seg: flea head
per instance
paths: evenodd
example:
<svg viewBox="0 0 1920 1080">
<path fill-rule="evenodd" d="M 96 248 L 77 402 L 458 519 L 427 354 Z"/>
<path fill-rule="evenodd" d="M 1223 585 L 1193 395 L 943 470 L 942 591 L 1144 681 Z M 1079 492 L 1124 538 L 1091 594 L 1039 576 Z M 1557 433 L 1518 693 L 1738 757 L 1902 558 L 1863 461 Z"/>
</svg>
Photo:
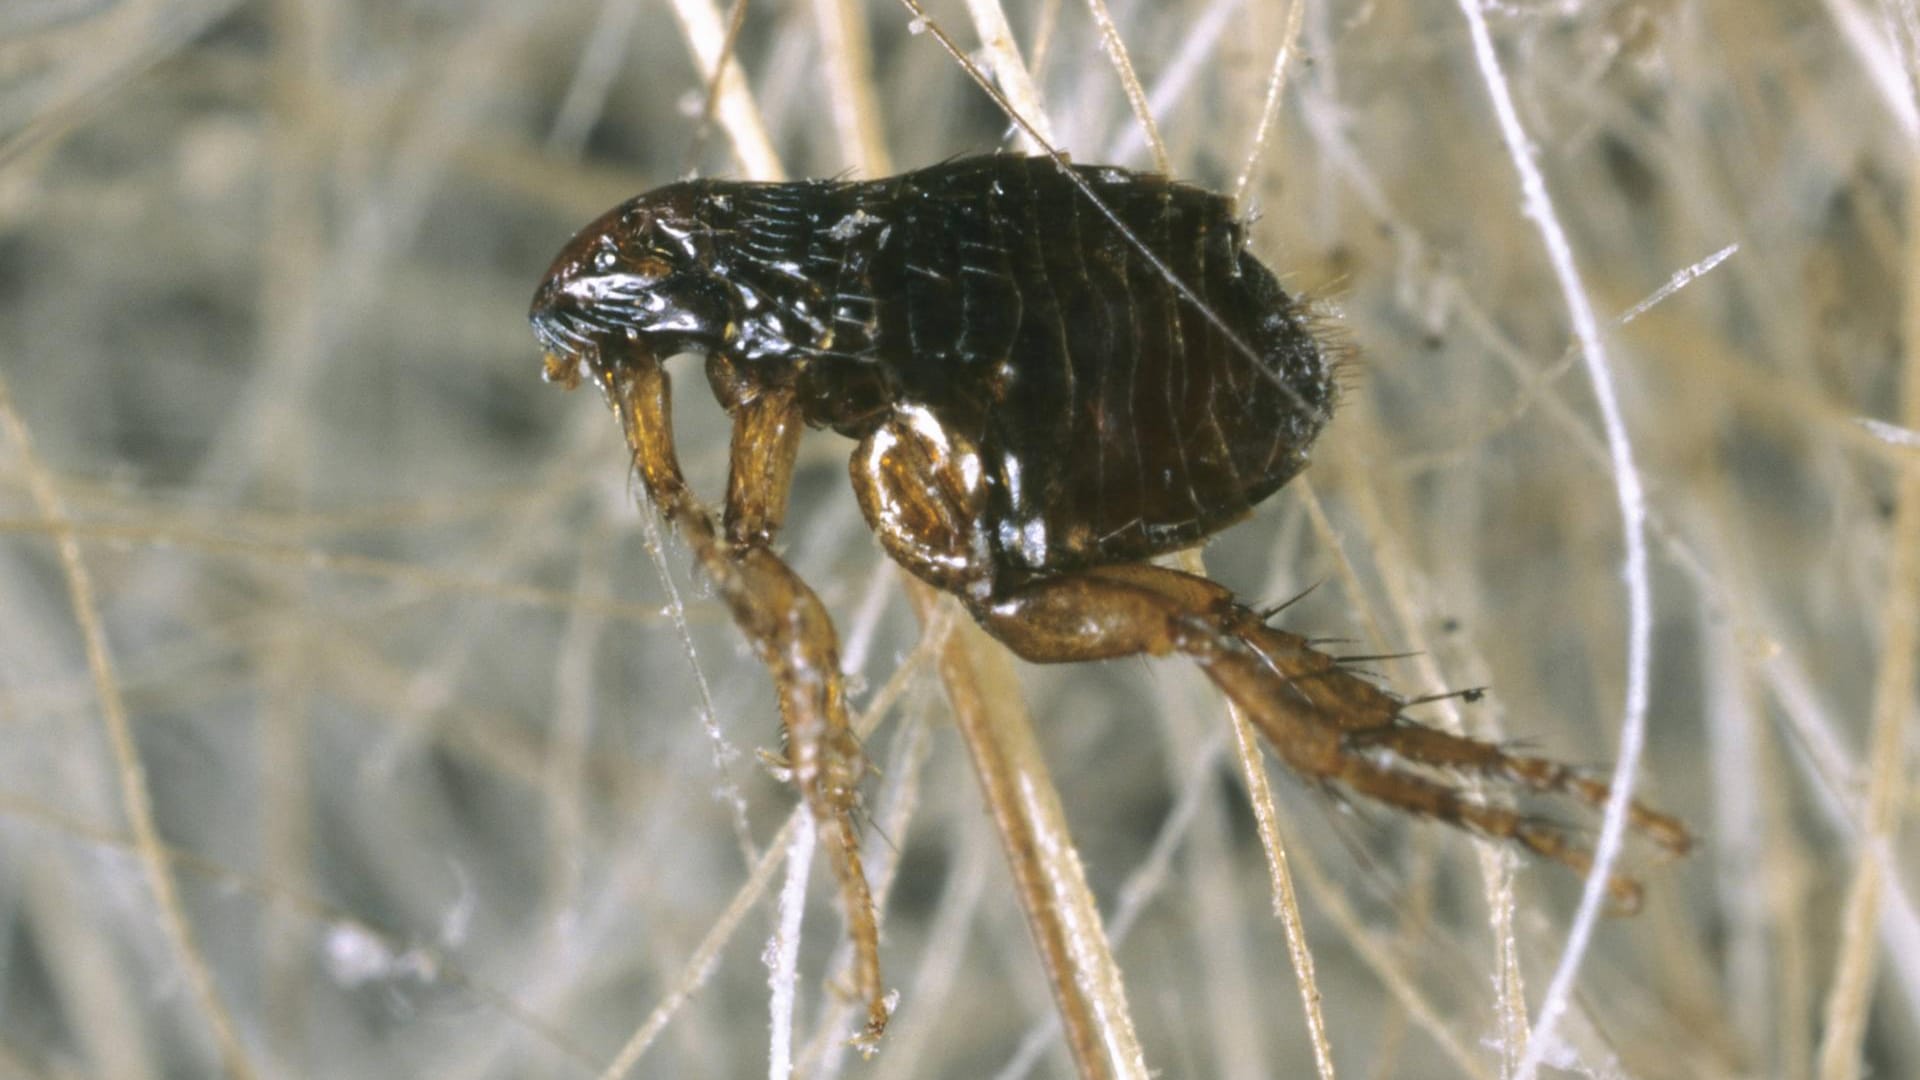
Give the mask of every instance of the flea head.
<svg viewBox="0 0 1920 1080">
<path fill-rule="evenodd" d="M 582 373 L 602 375 L 621 363 L 650 363 L 684 351 L 711 351 L 723 337 L 728 320 L 727 293 L 703 266 L 696 247 L 698 198 L 685 184 L 658 189 L 613 209 L 580 231 L 560 251 L 535 294 L 528 318 L 543 348 L 546 378 L 572 386 Z"/>
</svg>

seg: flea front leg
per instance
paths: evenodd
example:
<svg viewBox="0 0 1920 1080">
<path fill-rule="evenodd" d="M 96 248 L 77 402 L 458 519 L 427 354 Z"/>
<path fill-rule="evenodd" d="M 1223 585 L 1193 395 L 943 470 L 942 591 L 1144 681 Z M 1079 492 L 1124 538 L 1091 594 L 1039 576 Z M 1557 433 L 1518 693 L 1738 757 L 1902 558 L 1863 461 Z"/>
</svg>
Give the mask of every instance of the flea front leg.
<svg viewBox="0 0 1920 1080">
<path fill-rule="evenodd" d="M 847 718 L 834 626 L 814 592 L 769 547 L 783 519 L 802 419 L 791 392 L 773 391 L 736 407 L 724 536 L 683 479 L 673 446 L 669 379 L 660 364 L 612 365 L 605 390 L 620 418 L 642 480 L 662 514 L 685 539 L 718 594 L 774 679 L 788 736 L 792 775 L 825 839 L 840 890 L 849 936 L 855 948 L 855 989 L 868 1006 L 867 1024 L 857 1043 L 870 1048 L 883 1032 L 889 1016 L 879 966 L 877 913 L 861 861 L 855 812 L 864 760 Z"/>
</svg>

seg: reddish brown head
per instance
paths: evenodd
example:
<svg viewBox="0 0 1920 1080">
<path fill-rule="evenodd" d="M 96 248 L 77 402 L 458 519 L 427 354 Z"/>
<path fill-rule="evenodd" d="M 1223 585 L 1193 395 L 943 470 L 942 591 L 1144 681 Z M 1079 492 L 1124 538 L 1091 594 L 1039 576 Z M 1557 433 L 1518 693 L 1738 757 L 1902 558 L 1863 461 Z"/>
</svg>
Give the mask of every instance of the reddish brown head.
<svg viewBox="0 0 1920 1080">
<path fill-rule="evenodd" d="M 535 294 L 528 317 L 543 348 L 546 378 L 571 386 L 578 381 L 583 363 L 593 373 L 617 363 L 647 363 L 683 351 L 712 351 L 724 339 L 730 315 L 727 290 L 703 266 L 693 239 L 701 231 L 696 211 L 701 198 L 692 184 L 674 184 L 643 195 L 609 211 L 577 233 L 560 251 Z"/>
</svg>

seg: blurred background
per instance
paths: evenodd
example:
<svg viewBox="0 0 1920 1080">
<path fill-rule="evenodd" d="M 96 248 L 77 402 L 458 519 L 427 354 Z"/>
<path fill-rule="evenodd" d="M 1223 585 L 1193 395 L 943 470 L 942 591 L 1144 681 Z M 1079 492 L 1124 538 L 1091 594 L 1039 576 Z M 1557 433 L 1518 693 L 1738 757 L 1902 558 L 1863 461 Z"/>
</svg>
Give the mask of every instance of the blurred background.
<svg viewBox="0 0 1920 1080">
<path fill-rule="evenodd" d="M 734 40 L 745 90 L 702 119 L 725 14 L 705 1 L 12 0 L 0 16 L 0 1076 L 592 1077 L 637 1051 L 629 1076 L 744 1077 L 768 1070 L 768 943 L 790 792 L 761 762 L 780 745 L 770 685 L 676 543 L 654 544 L 602 403 L 544 385 L 523 312 L 546 263 L 571 231 L 623 198 L 684 175 L 870 175 L 1009 146 L 1009 123 L 905 9 L 887 0 L 753 0 Z M 1891 10 L 1861 0 L 1510 0 L 1487 11 L 1525 125 L 1598 314 L 1649 503 L 1655 655 L 1643 791 L 1701 834 L 1695 857 L 1663 863 L 1630 846 L 1647 909 L 1601 925 L 1548 1063 L 1591 1077 L 1805 1077 L 1836 1017 L 1876 1076 L 1920 1075 L 1920 952 L 1911 845 L 1892 844 L 1878 909 L 1847 907 L 1874 790 L 1883 831 L 1911 816 L 1899 728 L 1913 719 L 1912 628 L 1896 625 L 1920 521 L 1898 495 L 1917 452 L 1901 402 L 1916 106 Z M 1623 716 L 1627 624 L 1619 509 L 1593 394 L 1457 5 L 1307 0 L 1279 109 L 1247 188 L 1254 250 L 1322 308 L 1355 353 L 1344 402 L 1308 474 L 1206 549 L 1210 572 L 1256 603 L 1325 583 L 1284 616 L 1289 629 L 1416 657 L 1374 665 L 1404 694 L 1487 685 L 1459 722 L 1570 762 L 1610 763 Z M 860 710 L 879 704 L 868 852 L 890 884 L 883 961 L 902 1002 L 878 1057 L 850 1055 L 835 979 L 843 936 L 827 873 L 816 867 L 801 943 L 794 1055 L 804 1077 L 1069 1077 L 1045 982 L 916 620 L 847 489 L 843 438 L 809 439 L 784 548 L 838 618 Z M 1305 1075 L 1315 1060 L 1217 695 L 1179 662 L 1020 670 L 1096 895 L 1109 912 L 1147 1060 L 1166 1077 Z M 1337 1072 L 1350 1077 L 1501 1077 L 1518 1053 L 1509 1013 L 1537 1009 L 1579 896 L 1574 874 L 1517 858 L 1512 919 L 1491 910 L 1470 837 L 1332 800 L 1274 768 Z M 1061 146 L 1081 161 L 1154 164 L 1093 14 L 1107 6 L 1179 177 L 1230 191 L 1253 149 L 1291 5 L 1280 0 L 1016 0 L 1003 9 Z M 696 486 L 718 496 L 726 423 L 682 360 L 681 449 Z M 930 7 L 964 49 L 992 1 Z M 1628 324 L 1610 321 L 1692 274 Z"/>
</svg>

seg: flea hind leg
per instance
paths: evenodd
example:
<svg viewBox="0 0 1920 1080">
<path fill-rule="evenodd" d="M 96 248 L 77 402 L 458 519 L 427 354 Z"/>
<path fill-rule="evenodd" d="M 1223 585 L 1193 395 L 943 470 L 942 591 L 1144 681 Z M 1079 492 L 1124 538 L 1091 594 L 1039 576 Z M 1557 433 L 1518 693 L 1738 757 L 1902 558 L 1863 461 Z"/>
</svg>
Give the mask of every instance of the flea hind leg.
<svg viewBox="0 0 1920 1080">
<path fill-rule="evenodd" d="M 1292 634 L 1272 628 L 1222 586 L 1192 575 L 1147 564 L 1099 568 L 1018 588 L 974 607 L 977 619 L 1018 654 L 1034 662 L 1065 662 L 1140 654 L 1187 656 L 1246 713 L 1279 757 L 1301 777 L 1351 792 L 1401 810 L 1509 842 L 1582 873 L 1591 866 L 1591 854 L 1565 826 L 1494 805 L 1459 780 L 1470 773 L 1507 795 L 1514 789 L 1570 795 L 1592 805 L 1606 800 L 1606 786 L 1544 759 L 1509 754 L 1500 747 L 1423 726 L 1401 714 L 1403 701 Z M 1637 830 L 1671 851 L 1684 852 L 1691 841 L 1680 822 L 1635 802 L 1631 822 Z M 1639 885 L 1617 875 L 1607 884 L 1617 906 L 1629 910 L 1638 905 Z"/>
<path fill-rule="evenodd" d="M 1507 841 L 1580 872 L 1590 867 L 1591 856 L 1565 827 L 1491 804 L 1463 779 L 1470 774 L 1496 795 L 1518 790 L 1570 795 L 1592 805 L 1605 800 L 1605 786 L 1548 760 L 1509 754 L 1498 746 L 1426 728 L 1402 714 L 1405 702 L 1299 637 L 1272 627 L 1223 587 L 1204 578 L 1147 564 L 1111 565 L 1034 580 L 1005 572 L 989 551 L 987 498 L 972 448 L 951 431 L 926 432 L 896 420 L 870 435 L 853 457 L 853 481 L 864 512 L 890 554 L 923 580 L 961 597 L 980 624 L 1022 658 L 1043 664 L 1144 656 L 1186 655 L 1248 716 L 1280 759 L 1305 779 L 1343 789 L 1389 806 Z M 1678 821 L 1634 803 L 1635 828 L 1672 851 L 1684 851 L 1690 841 Z M 1618 905 L 1629 907 L 1639 897 L 1637 884 L 1618 876 L 1608 883 Z"/>
<path fill-rule="evenodd" d="M 879 961 L 878 917 L 859 851 L 860 834 L 855 815 L 865 760 L 848 721 L 834 626 L 814 592 L 770 547 L 784 516 L 803 417 L 790 391 L 772 391 L 736 408 L 723 535 L 683 478 L 673 445 L 669 378 L 658 363 L 614 365 L 605 390 L 620 418 L 642 480 L 659 510 L 687 542 L 707 577 L 774 680 L 786 729 L 793 777 L 824 839 L 838 884 L 855 959 L 855 990 L 867 1005 L 867 1026 L 855 1042 L 870 1049 L 884 1031 L 889 1015 Z"/>
<path fill-rule="evenodd" d="M 1497 745 L 1452 734 L 1405 720 L 1391 726 L 1354 732 L 1349 739 L 1356 748 L 1382 750 L 1408 762 L 1454 772 L 1469 773 L 1543 794 L 1564 794 L 1595 808 L 1604 807 L 1612 791 L 1607 783 L 1561 763 L 1538 757 L 1511 753 Z M 1629 805 L 1629 820 L 1633 827 L 1662 848 L 1675 855 L 1686 855 L 1692 844 L 1691 834 L 1679 820 L 1634 800 Z"/>
</svg>

